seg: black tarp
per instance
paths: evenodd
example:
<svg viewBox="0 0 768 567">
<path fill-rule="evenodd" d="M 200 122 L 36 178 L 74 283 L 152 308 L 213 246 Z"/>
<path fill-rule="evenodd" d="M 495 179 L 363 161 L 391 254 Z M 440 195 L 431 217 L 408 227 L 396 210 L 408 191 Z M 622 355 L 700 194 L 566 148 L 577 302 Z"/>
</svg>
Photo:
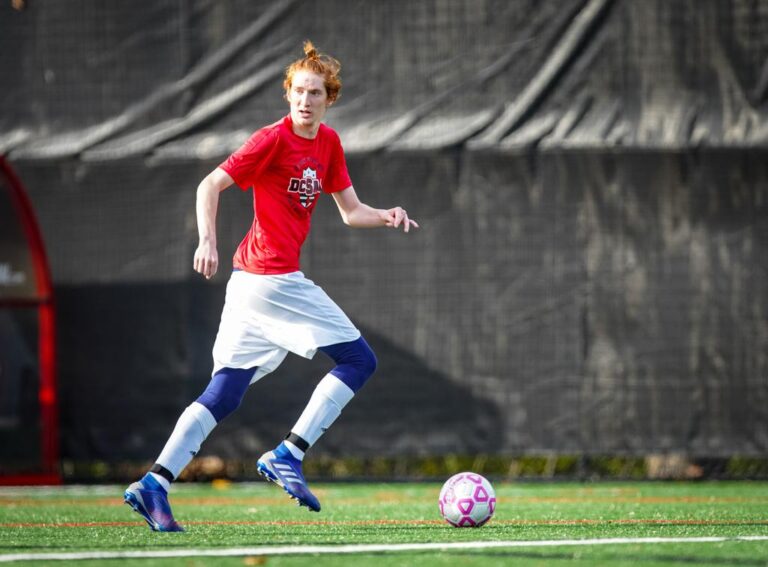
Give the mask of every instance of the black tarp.
<svg viewBox="0 0 768 567">
<path fill-rule="evenodd" d="M 330 200 L 320 203 L 303 257 L 303 270 L 329 292 L 363 330 L 380 358 L 380 371 L 315 450 L 332 454 L 372 455 L 551 452 L 634 454 L 672 450 L 696 456 L 761 455 L 768 445 L 768 2 L 748 0 L 397 0 L 393 2 L 206 0 L 123 2 L 29 0 L 23 12 L 0 4 L 0 151 L 8 154 L 34 200 L 49 252 L 58 297 L 63 450 L 64 458 L 116 460 L 154 458 L 180 412 L 206 385 L 227 270 L 206 284 L 191 269 L 195 241 L 194 192 L 198 181 L 257 128 L 285 114 L 280 75 L 307 37 L 342 61 L 345 90 L 327 122 L 339 130 L 357 193 L 375 207 L 401 203 L 424 225 L 415 235 L 351 230 L 342 225 Z M 309 362 L 294 357 L 251 391 L 242 409 L 213 435 L 204 450 L 228 457 L 253 457 L 289 429 L 328 361 Z M 219 222 L 220 256 L 228 259 L 250 223 L 250 196 L 231 189 L 222 198 Z"/>
</svg>

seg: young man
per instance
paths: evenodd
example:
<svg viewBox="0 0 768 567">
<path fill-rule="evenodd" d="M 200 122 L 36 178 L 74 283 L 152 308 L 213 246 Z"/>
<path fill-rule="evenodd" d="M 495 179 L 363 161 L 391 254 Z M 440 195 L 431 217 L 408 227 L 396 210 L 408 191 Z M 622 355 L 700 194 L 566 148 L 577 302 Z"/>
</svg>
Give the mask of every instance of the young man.
<svg viewBox="0 0 768 567">
<path fill-rule="evenodd" d="M 318 53 L 310 42 L 304 42 L 304 57 L 287 67 L 284 85 L 291 113 L 278 122 L 255 132 L 248 141 L 202 181 L 197 190 L 198 247 L 194 256 L 194 269 L 209 279 L 217 272 L 216 217 L 220 192 L 234 184 L 244 189 L 254 188 L 254 223 L 234 255 L 234 270 L 228 284 L 220 326 L 213 350 L 214 367 L 211 381 L 201 396 L 184 410 L 153 468 L 140 480 L 127 487 L 124 501 L 143 517 L 154 531 L 184 531 L 173 517 L 167 497 L 169 487 L 195 455 L 214 427 L 239 406 L 249 385 L 276 369 L 289 351 L 310 359 L 320 349 L 337 364 L 319 383 L 299 419 L 285 440 L 257 460 L 258 472 L 280 486 L 301 505 L 318 512 L 321 504 L 308 488 L 300 467 L 306 451 L 318 440 L 375 370 L 376 358 L 357 328 L 327 294 L 299 271 L 299 255 L 310 226 L 310 218 L 321 192 L 332 194 L 344 222 L 351 227 L 419 228 L 402 207 L 378 210 L 360 202 L 350 180 L 338 134 L 322 122 L 328 108 L 338 99 L 341 86 L 338 60 Z"/>
</svg>

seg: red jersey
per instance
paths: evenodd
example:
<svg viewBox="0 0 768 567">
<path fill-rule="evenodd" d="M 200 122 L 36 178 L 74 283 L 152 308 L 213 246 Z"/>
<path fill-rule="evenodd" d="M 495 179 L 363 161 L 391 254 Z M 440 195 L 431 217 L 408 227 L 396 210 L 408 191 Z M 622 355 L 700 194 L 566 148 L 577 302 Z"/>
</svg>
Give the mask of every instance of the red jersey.
<svg viewBox="0 0 768 567">
<path fill-rule="evenodd" d="M 309 232 L 311 215 L 321 192 L 332 193 L 352 186 L 338 134 L 322 123 L 316 137 L 310 140 L 294 134 L 290 115 L 280 121 L 257 131 L 219 167 L 229 174 L 242 190 L 253 188 L 254 206 L 254 222 L 234 255 L 234 267 L 255 274 L 280 274 L 299 270 L 300 249 Z"/>
</svg>

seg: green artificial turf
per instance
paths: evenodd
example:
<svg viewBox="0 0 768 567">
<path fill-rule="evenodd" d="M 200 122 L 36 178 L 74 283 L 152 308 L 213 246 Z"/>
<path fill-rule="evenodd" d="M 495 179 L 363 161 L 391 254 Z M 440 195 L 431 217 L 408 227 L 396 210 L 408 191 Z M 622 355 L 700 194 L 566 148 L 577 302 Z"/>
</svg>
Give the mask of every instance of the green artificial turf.
<svg viewBox="0 0 768 567">
<path fill-rule="evenodd" d="M 367 544 L 441 543 L 479 541 L 522 541 L 636 538 L 768 536 L 768 483 L 746 482 L 651 483 L 519 484 L 496 482 L 498 505 L 495 517 L 484 528 L 454 528 L 440 520 L 437 505 L 440 484 L 320 484 L 312 486 L 324 506 L 319 515 L 295 506 L 279 488 L 266 484 L 178 484 L 170 495 L 176 519 L 188 529 L 182 534 L 152 533 L 138 515 L 122 503 L 122 486 L 43 488 L 0 488 L 0 559 L 7 554 L 89 551 L 139 551 L 247 548 L 267 546 L 293 546 Z M 404 565 L 616 565 L 650 566 L 673 565 L 768 565 L 768 541 L 726 541 L 709 543 L 673 543 L 399 551 L 320 555 L 279 555 L 224 557 L 189 557 L 169 559 L 110 559 L 109 563 L 152 565 L 269 565 L 273 566 Z M 69 560 L 66 564 L 103 564 L 103 560 Z M 35 565 L 62 565 L 60 561 L 37 559 Z"/>
</svg>

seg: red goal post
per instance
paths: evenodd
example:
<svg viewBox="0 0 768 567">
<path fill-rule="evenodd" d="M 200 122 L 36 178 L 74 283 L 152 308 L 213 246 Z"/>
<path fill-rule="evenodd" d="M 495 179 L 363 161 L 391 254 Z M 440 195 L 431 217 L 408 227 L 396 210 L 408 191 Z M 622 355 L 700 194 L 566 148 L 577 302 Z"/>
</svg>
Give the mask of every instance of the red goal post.
<svg viewBox="0 0 768 567">
<path fill-rule="evenodd" d="M 4 157 L 0 156 L 0 440 L 0 485 L 61 484 L 56 376 L 56 349 L 55 310 L 52 281 L 43 241 L 31 203 L 19 178 Z"/>
</svg>

